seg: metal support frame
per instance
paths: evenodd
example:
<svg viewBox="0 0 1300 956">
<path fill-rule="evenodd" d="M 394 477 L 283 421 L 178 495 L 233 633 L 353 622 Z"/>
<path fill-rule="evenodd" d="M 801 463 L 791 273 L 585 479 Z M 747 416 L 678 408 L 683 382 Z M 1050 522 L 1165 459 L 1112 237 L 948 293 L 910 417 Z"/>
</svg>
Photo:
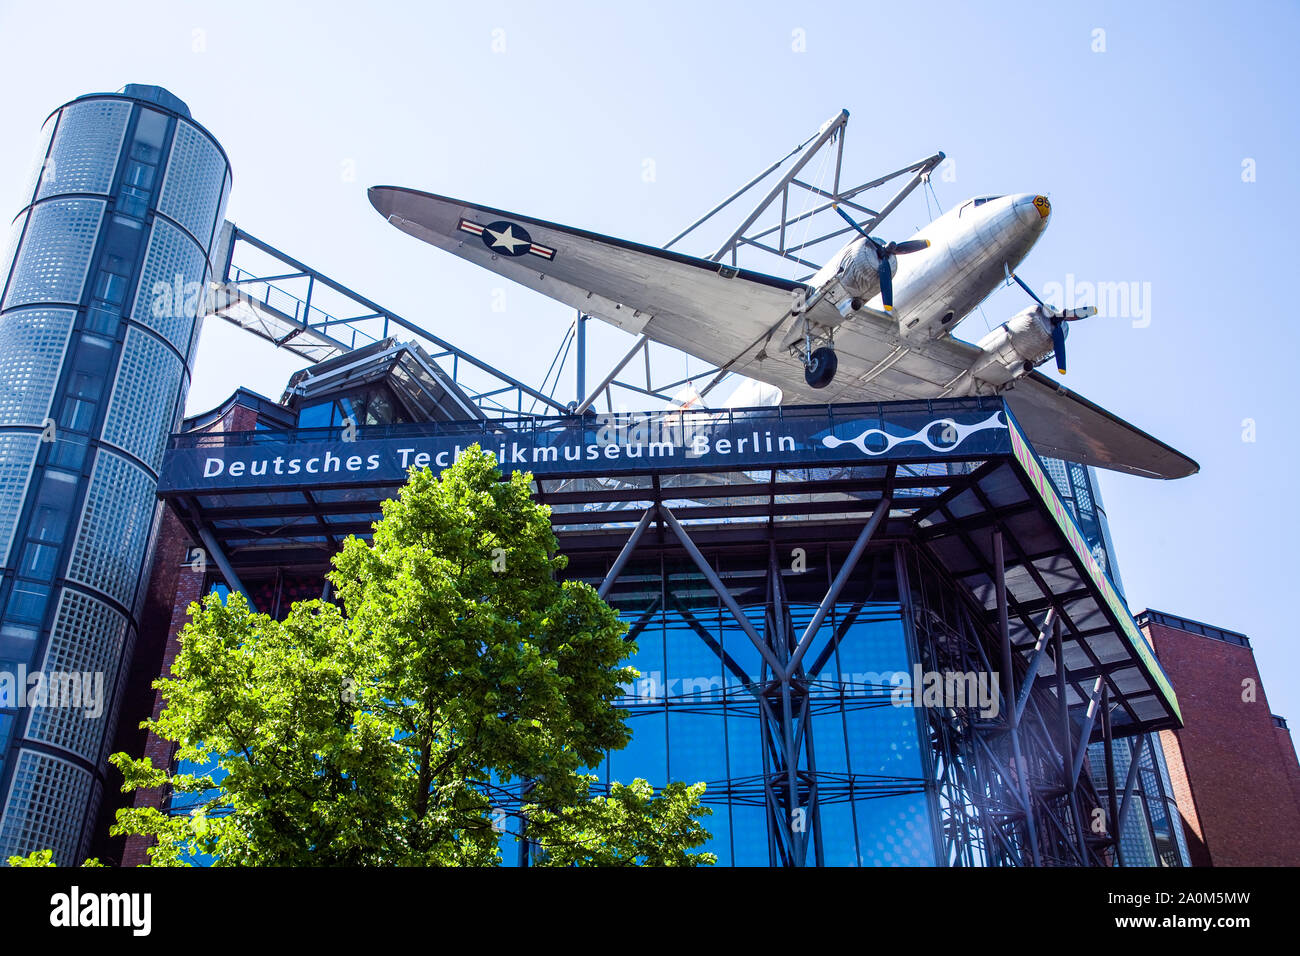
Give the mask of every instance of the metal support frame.
<svg viewBox="0 0 1300 956">
<path fill-rule="evenodd" d="M 607 598 L 656 517 L 672 535 L 760 655 L 763 664 L 759 681 L 745 684 L 755 699 L 762 724 L 764 772 L 760 786 L 769 821 L 769 835 L 774 862 L 789 866 L 805 866 L 811 849 L 814 863 L 824 862 L 820 810 L 824 781 L 817 771 L 811 720 L 814 702 L 802 661 L 869 545 L 889 514 L 892 499 L 886 494 L 876 505 L 835 576 L 808 626 L 796 638 L 781 569 L 777 561 L 774 541 L 769 539 L 764 620 L 761 633 L 673 512 L 659 500 L 645 510 L 616 555 L 597 592 Z M 816 662 L 813 674 L 826 662 L 825 654 Z M 733 661 L 730 666 L 744 673 Z"/>
<path fill-rule="evenodd" d="M 207 312 L 316 363 L 386 339 L 401 329 L 431 347 L 431 357 L 445 367 L 452 380 L 467 391 L 486 415 L 494 416 L 523 414 L 525 397 L 556 412 L 566 412 L 566 404 L 501 371 L 471 353 L 457 347 L 422 326 L 387 309 L 229 222 L 229 237 L 224 273 L 209 295 Z M 462 365 L 475 370 L 475 381 L 470 382 Z M 329 294 L 328 311 L 319 304 L 324 293 Z M 512 404 L 501 400 L 506 394 L 515 400 Z M 255 269 L 258 260 L 267 264 Z"/>
<path fill-rule="evenodd" d="M 211 554 L 229 587 L 237 591 L 243 595 L 248 604 L 250 611 L 256 612 L 257 608 L 250 594 L 243 584 L 231 565 L 219 543 L 207 525 L 199 524 L 198 533 L 201 541 Z"/>
<path fill-rule="evenodd" d="M 1101 852 L 1111 841 L 1089 841 L 1084 806 L 1101 806 L 1090 776 L 1071 775 L 1079 749 L 1086 749 L 1090 728 L 1071 721 L 1061 638 L 1060 610 L 1043 619 L 1030 659 L 1009 688 L 1000 682 L 1004 700 L 1015 700 L 1014 731 L 1009 712 L 997 721 L 982 720 L 960 708 L 930 709 L 929 716 L 938 815 L 944 840 L 943 857 L 947 865 L 1108 865 L 1110 861 Z M 999 675 L 1006 673 L 1006 650 L 1011 649 L 1012 668 L 1019 667 L 1017 650 L 1004 641 L 998 606 L 989 612 L 966 591 L 949 592 L 943 582 L 946 572 L 924 558 L 924 551 L 910 550 L 910 561 L 921 565 L 907 576 L 925 612 L 916 614 L 918 655 L 928 670 L 992 673 L 992 659 L 1000 660 Z M 987 571 L 991 580 L 1005 584 L 1006 563 L 998 574 L 997 549 L 989 535 L 994 557 Z M 945 612 L 946 594 L 965 595 L 957 608 Z M 1052 659 L 1053 683 L 1036 678 Z M 1015 605 L 1009 598 L 1004 602 L 1008 618 Z"/>
<path fill-rule="evenodd" d="M 579 312 L 575 325 L 568 328 L 553 361 L 554 385 L 548 373 L 540 389 L 529 386 L 434 334 L 227 222 L 222 226 L 220 282 L 214 283 L 207 311 L 302 357 L 318 362 L 384 339 L 400 329 L 433 346 L 432 358 L 449 367 L 449 375 L 489 418 L 527 413 L 539 404 L 552 411 L 586 413 L 603 393 L 613 412 L 615 390 L 671 402 L 677 389 L 707 380 L 699 394 L 705 395 L 729 376 L 728 369 L 711 366 L 664 383 L 655 379 L 653 352 L 666 353 L 674 365 L 685 353 L 655 344 L 642 334 L 592 390 L 588 388 L 588 317 Z M 736 264 L 741 251 L 760 255 L 759 270 L 801 279 L 821 267 L 807 252 L 852 232 L 831 210 L 838 203 L 864 217 L 863 228 L 871 232 L 945 159 L 942 151 L 854 186 L 841 185 L 848 111 L 840 111 L 810 136 L 666 243 L 665 250 L 691 236 L 760 185 L 767 184 L 765 193 L 709 258 Z M 555 398 L 574 339 L 576 343 L 575 401 L 570 404 Z M 645 357 L 645 386 L 618 378 L 639 350 Z M 862 200 L 875 189 L 902 182 L 891 196 L 874 208 Z M 820 156 L 822 173 L 813 183 L 800 176 Z M 831 164 L 826 149 L 835 148 L 830 185 L 821 182 Z M 797 225 L 802 238 L 795 244 L 789 241 Z M 803 196 L 803 203 L 792 203 L 792 193 Z M 778 222 L 766 224 L 775 210 Z"/>
<path fill-rule="evenodd" d="M 1117 804 L 1114 771 L 1113 739 L 1110 712 L 1109 688 L 1102 686 L 1101 711 L 1104 752 L 1104 765 L 1107 788 L 1108 812 L 1106 833 L 1112 838 L 1117 861 L 1120 866 L 1124 865 L 1122 849 L 1119 838 L 1118 831 L 1115 827 L 1119 817 Z"/>
<path fill-rule="evenodd" d="M 818 249 L 827 259 L 834 250 L 827 243 L 843 240 L 854 232 L 832 210 L 840 204 L 864 216 L 863 230 L 871 232 L 919 186 L 946 157 L 942 151 L 848 188 L 841 184 L 844 144 L 850 114 L 844 109 L 827 121 L 812 135 L 676 235 L 662 248 L 669 249 L 695 232 L 743 197 L 781 171 L 759 200 L 707 259 L 720 262 L 727 257 L 735 267 L 742 252 L 756 253 L 758 270 L 804 280 L 824 264 L 808 258 L 809 250 Z M 728 376 L 727 368 L 712 367 L 664 385 L 653 385 L 651 350 L 647 336 L 641 335 L 594 389 L 584 390 L 586 348 L 580 349 L 577 412 L 584 412 L 603 394 L 615 388 L 670 401 L 674 389 L 705 378 L 710 381 L 699 393 L 704 396 Z M 826 148 L 835 148 L 833 172 L 829 186 L 805 181 L 800 175 Z M 643 348 L 646 359 L 646 383 L 644 388 L 617 378 L 630 361 Z M 898 181 L 902 183 L 877 209 L 863 203 L 864 195 Z M 795 210 L 790 199 L 801 194 L 806 202 Z M 795 226 L 802 227 L 799 242 L 790 243 Z M 673 355 L 683 355 L 678 350 L 659 347 Z M 775 210 L 777 222 L 765 224 Z"/>
<path fill-rule="evenodd" d="M 994 530 L 992 538 L 995 572 L 995 587 L 1003 672 L 1001 676 L 1002 696 L 1005 719 L 1010 736 L 1015 764 L 1016 781 L 1024 808 L 1031 857 L 1035 866 L 1041 866 L 1033 808 L 1028 780 L 1028 766 L 1024 757 L 1019 729 L 1019 711 L 1015 689 L 1014 660 L 1011 649 L 1002 532 L 999 528 Z"/>
</svg>

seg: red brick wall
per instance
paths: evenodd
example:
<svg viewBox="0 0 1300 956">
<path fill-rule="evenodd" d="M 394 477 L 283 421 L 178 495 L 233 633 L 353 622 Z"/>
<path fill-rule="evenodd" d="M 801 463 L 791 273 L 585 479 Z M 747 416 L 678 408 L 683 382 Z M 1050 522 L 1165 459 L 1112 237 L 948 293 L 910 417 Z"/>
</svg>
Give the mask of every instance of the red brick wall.
<svg viewBox="0 0 1300 956">
<path fill-rule="evenodd" d="M 1158 736 L 1165 758 L 1170 780 L 1179 811 L 1192 866 L 1207 867 L 1213 865 L 1205 840 L 1204 832 L 1177 736 L 1174 731 L 1161 731 Z"/>
<path fill-rule="evenodd" d="M 1166 753 L 1175 757 L 1170 766 L 1171 780 L 1191 838 L 1203 839 L 1205 850 L 1213 866 L 1300 866 L 1300 767 L 1288 734 L 1275 727 L 1251 649 L 1152 622 L 1145 629 L 1178 695 L 1185 727 L 1172 733 L 1176 746 L 1166 746 Z M 1254 681 L 1254 702 L 1242 700 L 1245 680 Z M 1181 789 L 1174 772 L 1175 760 L 1186 775 Z"/>
</svg>

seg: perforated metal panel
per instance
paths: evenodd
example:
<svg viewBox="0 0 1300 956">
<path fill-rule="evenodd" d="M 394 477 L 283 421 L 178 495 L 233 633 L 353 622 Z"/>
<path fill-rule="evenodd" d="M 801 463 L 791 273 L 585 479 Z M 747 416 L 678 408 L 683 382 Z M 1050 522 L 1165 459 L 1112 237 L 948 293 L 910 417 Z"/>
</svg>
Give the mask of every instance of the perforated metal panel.
<svg viewBox="0 0 1300 956">
<path fill-rule="evenodd" d="M 58 116 L 51 116 L 44 125 L 32 161 L 28 178 L 21 196 L 21 203 L 25 206 L 33 201 L 38 184 L 45 167 L 45 162 L 57 124 Z"/>
<path fill-rule="evenodd" d="M 13 502 L 23 500 L 33 467 L 40 437 L 34 434 L 0 434 L 0 502 Z M 13 507 L 0 508 L 0 565 L 7 566 L 14 529 L 18 519 L 18 509 Z"/>
<path fill-rule="evenodd" d="M 206 262 L 204 254 L 185 233 L 163 219 L 156 219 L 151 232 L 145 259 L 131 314 L 133 319 L 154 329 L 182 352 L 186 351 L 197 312 L 197 295 L 194 286 L 187 293 L 186 284 L 203 282 Z M 178 276 L 180 293 L 177 296 Z"/>
<path fill-rule="evenodd" d="M 132 107 L 129 102 L 112 100 L 92 100 L 70 104 L 63 111 L 36 198 L 71 193 L 110 193 L 126 127 Z"/>
<path fill-rule="evenodd" d="M 90 774 L 66 760 L 22 748 L 19 752 L 9 799 L 0 822 L 0 858 L 48 848 L 54 850 L 54 861 L 60 865 L 73 865 L 82 832 L 83 812 L 91 795 L 92 779 Z"/>
<path fill-rule="evenodd" d="M 76 689 L 66 682 L 61 685 L 78 699 L 61 706 L 33 706 L 26 738 L 68 749 L 92 763 L 98 762 L 105 726 L 111 726 L 108 699 L 115 686 L 127 630 L 127 619 L 113 608 L 96 598 L 65 588 L 62 592 L 46 653 L 40 669 L 48 682 L 55 674 L 78 675 Z M 96 706 L 100 712 L 87 714 L 85 705 Z"/>
<path fill-rule="evenodd" d="M 135 627 L 128 625 L 123 646 L 118 659 L 117 676 L 117 688 L 111 686 L 106 677 L 105 690 L 111 702 L 111 708 L 107 709 L 100 721 L 107 728 L 117 729 L 122 706 L 126 695 L 125 691 L 135 647 L 137 635 Z M 106 765 L 110 755 L 120 749 L 116 744 L 116 733 L 104 733 L 100 742 L 99 765 Z M 142 588 L 142 592 L 148 589 Z"/>
<path fill-rule="evenodd" d="M 160 466 L 168 435 L 174 423 L 175 401 L 182 373 L 182 363 L 179 357 L 151 334 L 132 328 L 127 332 L 102 435 L 103 439 L 129 452 L 149 465 L 156 474 Z"/>
<path fill-rule="evenodd" d="M 131 607 L 152 517 L 155 481 L 149 474 L 128 460 L 101 448 L 97 456 L 67 574 L 69 579 L 106 594 L 125 606 Z"/>
<path fill-rule="evenodd" d="M 0 317 L 0 425 L 32 425 L 39 428 L 48 416 L 59 372 L 75 317 L 74 310 L 56 309 L 24 309 L 6 313 Z"/>
<path fill-rule="evenodd" d="M 6 241 L 0 262 L 0 295 L 3 295 L 4 287 L 7 281 L 17 248 L 18 243 L 21 238 L 28 214 L 24 213 L 17 217 L 11 225 Z"/>
<path fill-rule="evenodd" d="M 226 174 L 225 158 L 210 139 L 187 122 L 179 121 L 158 208 L 188 230 L 206 251 L 210 246 Z"/>
<path fill-rule="evenodd" d="M 80 300 L 105 207 L 105 201 L 92 199 L 49 200 L 33 208 L 30 214 L 28 228 L 15 262 L 13 273 L 4 303 L 4 308 L 41 303 L 60 303 L 77 304 Z"/>
</svg>

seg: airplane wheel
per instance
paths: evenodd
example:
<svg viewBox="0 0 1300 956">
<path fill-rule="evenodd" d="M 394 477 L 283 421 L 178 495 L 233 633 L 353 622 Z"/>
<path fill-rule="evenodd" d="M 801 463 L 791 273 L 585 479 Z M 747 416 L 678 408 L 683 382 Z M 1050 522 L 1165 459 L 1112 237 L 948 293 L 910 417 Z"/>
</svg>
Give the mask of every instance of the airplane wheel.
<svg viewBox="0 0 1300 956">
<path fill-rule="evenodd" d="M 809 364 L 805 368 L 805 378 L 808 385 L 815 389 L 823 388 L 829 385 L 836 374 L 838 363 L 836 352 L 831 348 L 822 346 L 811 353 Z"/>
</svg>

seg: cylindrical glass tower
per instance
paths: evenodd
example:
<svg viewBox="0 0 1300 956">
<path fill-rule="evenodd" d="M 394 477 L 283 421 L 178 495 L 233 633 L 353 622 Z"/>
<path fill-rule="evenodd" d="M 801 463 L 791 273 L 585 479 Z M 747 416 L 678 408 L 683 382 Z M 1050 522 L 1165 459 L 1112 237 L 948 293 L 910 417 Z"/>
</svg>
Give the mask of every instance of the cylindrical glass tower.
<svg viewBox="0 0 1300 956">
<path fill-rule="evenodd" d="M 161 87 L 129 85 L 121 93 L 83 95 L 48 117 L 37 162 L 0 266 L 0 863 L 8 856 L 52 847 L 58 864 L 79 863 L 91 837 L 147 584 L 145 570 L 157 517 L 156 480 L 167 437 L 177 423 L 189 383 L 202 296 L 231 181 L 228 159 L 214 138 L 192 120 L 185 104 Z"/>
</svg>

